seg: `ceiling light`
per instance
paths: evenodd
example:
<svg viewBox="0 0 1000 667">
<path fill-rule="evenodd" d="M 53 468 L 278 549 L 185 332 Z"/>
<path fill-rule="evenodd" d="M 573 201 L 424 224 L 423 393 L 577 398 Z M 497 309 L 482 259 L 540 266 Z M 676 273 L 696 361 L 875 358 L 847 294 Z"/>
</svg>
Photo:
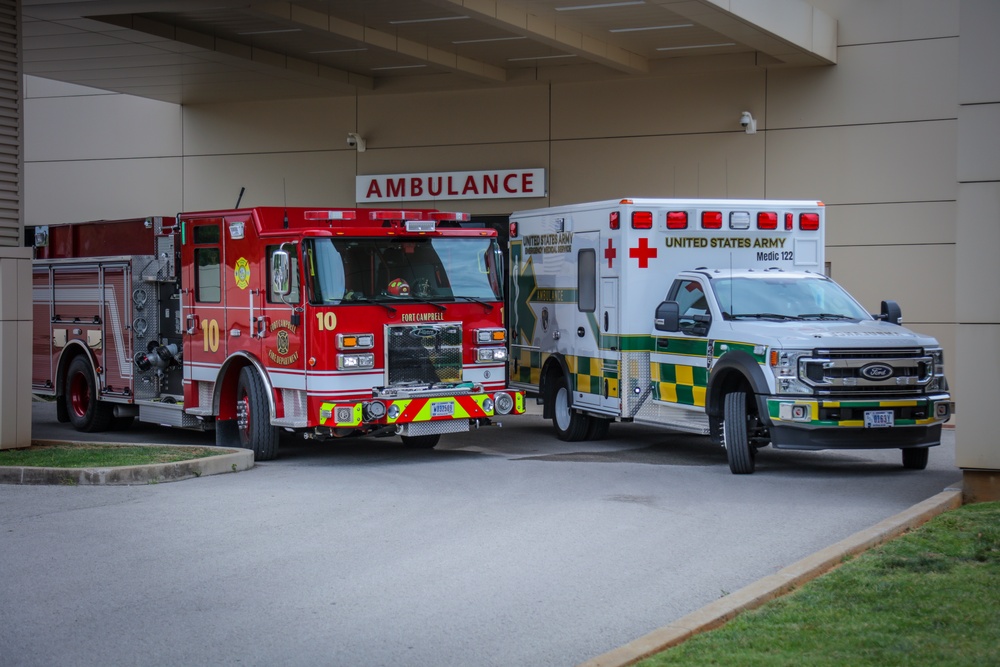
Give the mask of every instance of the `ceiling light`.
<svg viewBox="0 0 1000 667">
<path fill-rule="evenodd" d="M 598 4 L 580 5 L 560 7 L 556 7 L 554 11 L 572 11 L 594 9 L 600 9 L 627 6 L 641 5 L 645 4 L 645 0 L 626 0 L 626 1 L 602 3 Z"/>
<path fill-rule="evenodd" d="M 709 44 L 688 46 L 670 47 L 662 47 L 656 48 L 656 51 L 671 51 L 691 49 L 711 48 L 722 47 L 735 46 L 735 43 L 727 43 Z"/>
<path fill-rule="evenodd" d="M 620 33 L 659 30 L 679 28 L 688 28 L 693 27 L 694 24 L 686 23 L 688 24 L 679 24 L 643 27 L 625 28 L 610 29 L 609 32 L 614 33 Z"/>
<path fill-rule="evenodd" d="M 508 58 L 509 62 L 519 61 L 542 60 L 549 59 L 572 58 L 577 57 L 573 54 L 568 54 L 564 55 L 556 55 L 542 56 L 528 57 Z"/>
<path fill-rule="evenodd" d="M 358 52 L 367 51 L 367 48 L 347 48 L 343 49 L 325 50 L 311 51 L 308 53 L 312 54 L 332 54 L 341 53 Z"/>
<path fill-rule="evenodd" d="M 452 44 L 465 44 L 480 43 L 495 42 L 508 41 L 523 40 L 528 38 L 521 36 L 514 36 L 512 37 L 486 38 L 484 39 L 458 40 L 452 41 Z"/>
<path fill-rule="evenodd" d="M 242 32 L 237 33 L 238 35 L 245 36 L 257 35 L 272 34 L 284 33 L 301 32 L 302 30 L 298 28 L 291 28 L 289 29 L 274 29 L 254 31 Z"/>
<path fill-rule="evenodd" d="M 469 18 L 468 16 L 447 16 L 445 17 L 440 17 L 419 19 L 401 20 L 395 20 L 389 21 L 389 24 L 394 25 L 414 24 L 421 23 L 440 22 L 458 20 L 465 20 Z"/>
<path fill-rule="evenodd" d="M 411 65 L 391 66 L 375 67 L 371 68 L 371 71 L 397 70 L 406 69 L 424 68 L 427 65 L 420 64 L 416 65 Z"/>
</svg>

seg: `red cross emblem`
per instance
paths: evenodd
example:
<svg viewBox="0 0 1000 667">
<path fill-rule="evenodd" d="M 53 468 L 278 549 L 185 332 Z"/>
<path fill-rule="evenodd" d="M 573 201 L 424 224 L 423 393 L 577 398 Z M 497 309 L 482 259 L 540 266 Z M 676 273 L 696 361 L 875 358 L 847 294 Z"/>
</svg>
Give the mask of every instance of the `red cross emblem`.
<svg viewBox="0 0 1000 667">
<path fill-rule="evenodd" d="M 611 269 L 613 264 L 613 260 L 617 257 L 617 253 L 614 247 L 611 239 L 609 239 L 607 248 L 604 252 L 604 256 L 608 262 L 608 268 Z"/>
<path fill-rule="evenodd" d="M 648 259 L 657 257 L 657 248 L 648 246 L 648 239 L 645 237 L 640 237 L 638 247 L 629 249 L 629 257 L 638 259 L 639 264 L 639 268 L 648 268 Z"/>
</svg>

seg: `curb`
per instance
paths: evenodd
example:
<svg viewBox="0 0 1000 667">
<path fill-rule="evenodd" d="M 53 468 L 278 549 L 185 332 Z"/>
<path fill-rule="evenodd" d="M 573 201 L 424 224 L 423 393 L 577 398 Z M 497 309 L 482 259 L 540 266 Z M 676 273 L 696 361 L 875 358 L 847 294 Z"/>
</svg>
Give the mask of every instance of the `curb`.
<svg viewBox="0 0 1000 667">
<path fill-rule="evenodd" d="M 254 467 L 253 451 L 248 450 L 208 447 L 198 447 L 217 451 L 218 455 L 170 463 L 96 468 L 52 468 L 17 466 L 0 466 L 0 484 L 43 485 L 140 485 L 179 481 L 198 477 L 249 470 Z M 43 444 L 54 441 L 36 440 L 32 444 Z M 185 445 L 170 445 L 178 447 L 188 447 Z"/>
<path fill-rule="evenodd" d="M 854 555 L 888 541 L 947 511 L 962 506 L 962 488 L 950 487 L 930 498 L 867 529 L 858 532 L 839 542 L 825 548 L 669 624 L 608 652 L 582 663 L 577 667 L 626 667 L 671 647 L 678 645 L 693 635 L 717 628 L 741 613 L 758 607 L 769 601 L 787 593 L 837 567 L 846 557 Z"/>
</svg>

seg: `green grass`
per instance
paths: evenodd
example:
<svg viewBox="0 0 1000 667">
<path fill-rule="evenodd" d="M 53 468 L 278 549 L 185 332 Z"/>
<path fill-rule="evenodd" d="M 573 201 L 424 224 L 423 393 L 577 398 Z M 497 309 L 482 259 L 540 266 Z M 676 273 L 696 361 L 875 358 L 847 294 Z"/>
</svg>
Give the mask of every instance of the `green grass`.
<svg viewBox="0 0 1000 667">
<path fill-rule="evenodd" d="M 56 444 L 34 445 L 27 448 L 0 451 L 0 466 L 48 467 L 59 468 L 94 468 L 171 463 L 217 455 L 219 451 L 201 447 L 113 445 L 101 444 L 67 444 Z"/>
<path fill-rule="evenodd" d="M 740 616 L 719 629 L 697 636 L 640 663 L 641 667 L 727 665 L 744 667 L 802 665 L 821 667 L 830 666 L 980 667 L 1000 664 L 1000 502 L 968 505 L 937 517 L 920 528 L 857 557 L 793 593 Z"/>
</svg>

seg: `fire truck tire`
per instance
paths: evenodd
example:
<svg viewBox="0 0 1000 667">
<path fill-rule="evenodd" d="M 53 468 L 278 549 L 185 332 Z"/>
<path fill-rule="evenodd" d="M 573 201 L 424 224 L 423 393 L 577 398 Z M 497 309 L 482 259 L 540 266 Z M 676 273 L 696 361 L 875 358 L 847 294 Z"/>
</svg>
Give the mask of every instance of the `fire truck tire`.
<svg viewBox="0 0 1000 667">
<path fill-rule="evenodd" d="M 276 457 L 279 443 L 279 429 L 270 423 L 270 414 L 265 385 L 255 370 L 250 367 L 244 367 L 240 372 L 237 390 L 237 428 L 239 439 L 239 447 L 253 450 L 255 460 L 260 461 L 272 460 Z"/>
<path fill-rule="evenodd" d="M 440 439 L 440 434 L 429 434 L 431 435 L 415 436 L 401 436 L 401 439 L 404 446 L 408 448 L 421 449 L 431 449 L 437 446 Z"/>
<path fill-rule="evenodd" d="M 750 422 L 753 417 L 748 409 L 748 396 L 746 392 L 740 391 L 734 391 L 726 394 L 724 402 L 724 418 L 723 427 L 725 448 L 730 469 L 733 474 L 750 474 L 754 472 L 755 464 L 756 447 L 750 442 Z"/>
<path fill-rule="evenodd" d="M 590 416 L 574 411 L 570 405 L 570 393 L 564 378 L 560 377 L 554 384 L 549 398 L 552 402 L 553 410 L 553 415 L 552 419 L 557 435 L 560 440 L 571 442 L 586 440 L 591 424 Z"/>
<path fill-rule="evenodd" d="M 902 449 L 902 464 L 904 468 L 915 470 L 924 470 L 927 465 L 929 457 L 929 448 L 924 447 L 920 448 L 912 448 Z"/>
<path fill-rule="evenodd" d="M 86 432 L 96 432 L 108 430 L 113 418 L 113 405 L 97 400 L 98 392 L 97 383 L 90 364 L 84 356 L 78 356 L 70 362 L 67 370 L 65 402 L 70 423 L 76 430 Z"/>
</svg>

